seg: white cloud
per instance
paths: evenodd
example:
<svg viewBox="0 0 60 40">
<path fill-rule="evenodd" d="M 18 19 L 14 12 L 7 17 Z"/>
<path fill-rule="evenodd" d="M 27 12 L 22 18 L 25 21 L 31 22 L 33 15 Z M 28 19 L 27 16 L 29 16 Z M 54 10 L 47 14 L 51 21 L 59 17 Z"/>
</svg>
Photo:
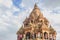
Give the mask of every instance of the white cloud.
<svg viewBox="0 0 60 40">
<path fill-rule="evenodd" d="M 12 1 L 10 0 L 0 0 L 0 4 L 6 5 L 5 6 L 10 8 L 12 4 Z"/>
<path fill-rule="evenodd" d="M 60 5 L 60 0 L 42 0 L 42 2 L 41 2 L 44 7 L 49 8 L 55 8 L 59 6 L 60 6 L 59 3 Z"/>
<path fill-rule="evenodd" d="M 11 0 L 2 0 L 2 1 L 0 1 L 0 38 L 1 40 L 16 40 L 16 33 L 18 28 L 18 23 L 19 21 L 18 21 L 19 19 L 18 19 L 18 16 L 15 16 L 13 14 L 14 11 L 19 11 L 19 9 L 15 8 L 14 6 L 12 6 L 11 2 L 12 2 Z M 14 9 L 12 9 L 14 7 Z M 16 9 L 14 10 L 14 9 Z"/>
<path fill-rule="evenodd" d="M 21 11 L 21 10 L 13 5 L 12 5 L 11 9 L 15 11 Z"/>
</svg>

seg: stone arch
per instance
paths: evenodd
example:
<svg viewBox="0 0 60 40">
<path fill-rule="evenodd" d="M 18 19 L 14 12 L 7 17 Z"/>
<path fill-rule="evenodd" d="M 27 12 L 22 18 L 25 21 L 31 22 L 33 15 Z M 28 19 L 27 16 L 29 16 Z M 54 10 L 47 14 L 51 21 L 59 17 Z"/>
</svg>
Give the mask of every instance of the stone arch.
<svg viewBox="0 0 60 40">
<path fill-rule="evenodd" d="M 48 33 L 46 32 L 44 32 L 44 39 L 48 39 Z"/>
<path fill-rule="evenodd" d="M 30 37 L 31 33 L 29 32 L 27 32 L 26 35 L 26 39 L 30 39 Z"/>
</svg>

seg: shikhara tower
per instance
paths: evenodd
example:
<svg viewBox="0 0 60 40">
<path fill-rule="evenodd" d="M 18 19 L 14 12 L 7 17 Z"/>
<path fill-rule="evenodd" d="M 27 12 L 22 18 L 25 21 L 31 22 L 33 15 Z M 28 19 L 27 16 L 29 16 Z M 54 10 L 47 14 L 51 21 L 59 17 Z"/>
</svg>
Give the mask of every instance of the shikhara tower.
<svg viewBox="0 0 60 40">
<path fill-rule="evenodd" d="M 44 17 L 40 10 L 37 6 L 36 3 L 29 17 L 24 20 L 26 21 L 24 21 L 22 26 L 21 27 L 17 32 L 17 40 L 56 40 L 56 31 L 51 27 L 53 26 L 49 25 L 49 21 Z"/>
</svg>

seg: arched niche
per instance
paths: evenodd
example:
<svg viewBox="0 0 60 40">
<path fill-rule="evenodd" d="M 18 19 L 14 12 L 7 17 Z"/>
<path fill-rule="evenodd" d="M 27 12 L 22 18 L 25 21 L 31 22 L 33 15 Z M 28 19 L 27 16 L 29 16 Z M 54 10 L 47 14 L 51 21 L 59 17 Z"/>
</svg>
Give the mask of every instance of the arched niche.
<svg viewBox="0 0 60 40">
<path fill-rule="evenodd" d="M 36 33 L 32 33 L 32 35 L 31 35 L 34 40 L 36 37 Z"/>
<path fill-rule="evenodd" d="M 50 32 L 49 36 L 49 40 L 53 40 L 53 36 Z"/>
<path fill-rule="evenodd" d="M 38 38 L 42 39 L 42 32 L 38 32 L 37 35 Z"/>
<path fill-rule="evenodd" d="M 26 39 L 30 39 L 30 37 L 31 33 L 29 32 L 27 32 L 26 35 Z"/>
<path fill-rule="evenodd" d="M 44 39 L 48 39 L 48 33 L 46 32 L 44 32 Z"/>
</svg>

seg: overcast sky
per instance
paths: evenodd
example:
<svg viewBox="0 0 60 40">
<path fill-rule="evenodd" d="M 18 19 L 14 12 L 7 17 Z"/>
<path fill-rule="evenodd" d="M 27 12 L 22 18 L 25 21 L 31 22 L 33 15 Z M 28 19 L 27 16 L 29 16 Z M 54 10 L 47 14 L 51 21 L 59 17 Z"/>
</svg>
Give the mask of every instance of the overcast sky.
<svg viewBox="0 0 60 40">
<path fill-rule="evenodd" d="M 57 32 L 57 40 L 60 40 L 60 0 L 0 0 L 0 40 L 17 40 L 17 36 L 16 33 L 23 23 L 24 19 L 29 16 L 29 15 L 33 8 L 35 3 L 37 3 L 37 4 L 44 16 L 45 17 L 47 18 L 52 26 Z"/>
</svg>

